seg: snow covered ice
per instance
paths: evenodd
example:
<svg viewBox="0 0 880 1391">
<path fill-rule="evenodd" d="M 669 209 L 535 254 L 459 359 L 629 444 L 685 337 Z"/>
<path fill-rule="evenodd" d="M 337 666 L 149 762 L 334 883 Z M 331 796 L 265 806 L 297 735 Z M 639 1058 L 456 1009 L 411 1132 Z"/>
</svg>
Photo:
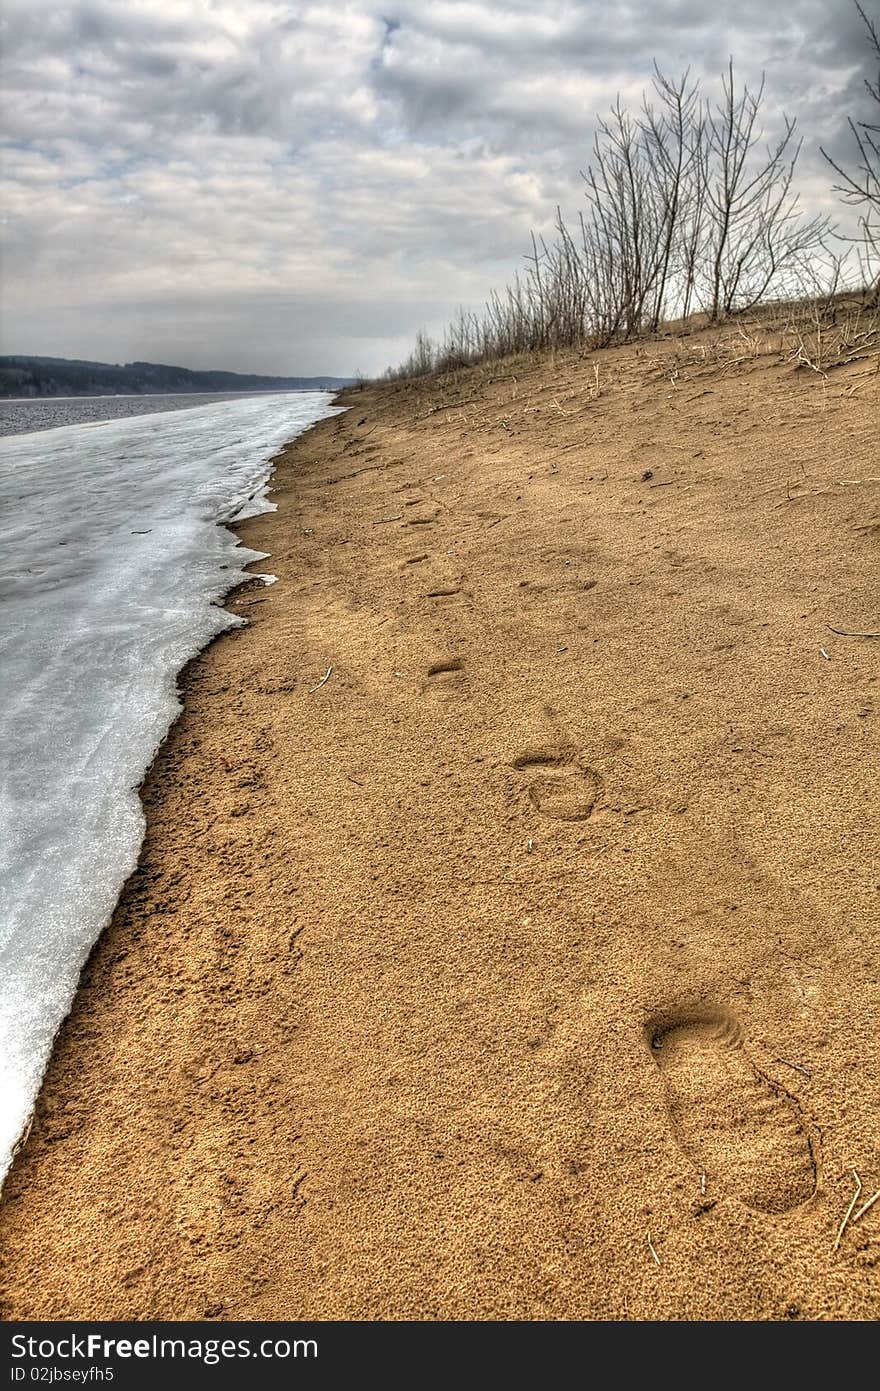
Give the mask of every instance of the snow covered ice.
<svg viewBox="0 0 880 1391">
<path fill-rule="evenodd" d="M 70 1007 L 82 965 L 114 909 L 121 888 L 137 862 L 145 824 L 136 788 L 179 709 L 175 679 L 182 666 L 219 632 L 238 622 L 217 603 L 243 576 L 243 565 L 264 557 L 239 545 L 223 523 L 271 509 L 264 496 L 272 457 L 281 446 L 319 419 L 337 411 L 326 392 L 243 399 L 100 424 L 67 427 L 0 440 L 0 733 L 4 767 L 0 792 L 0 1180 L 31 1112 L 56 1031 Z"/>
</svg>

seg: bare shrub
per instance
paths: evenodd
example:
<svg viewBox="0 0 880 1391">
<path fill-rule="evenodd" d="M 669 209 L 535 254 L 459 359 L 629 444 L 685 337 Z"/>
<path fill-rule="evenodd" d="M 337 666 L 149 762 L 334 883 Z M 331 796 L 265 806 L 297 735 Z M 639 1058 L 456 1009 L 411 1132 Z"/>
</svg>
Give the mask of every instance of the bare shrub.
<svg viewBox="0 0 880 1391">
<path fill-rule="evenodd" d="M 389 377 L 412 376 L 536 350 L 569 347 L 591 349 L 657 331 L 661 323 L 700 311 L 717 323 L 772 296 L 806 295 L 830 230 L 827 219 L 802 215 L 792 186 L 799 150 L 794 121 L 786 119 L 776 142 L 764 150 L 760 114 L 765 89 L 737 88 L 732 61 L 722 79 L 722 99 L 713 106 L 687 74 L 672 82 L 656 66 L 651 90 L 633 114 L 617 103 L 599 124 L 584 177 L 586 205 L 572 230 L 558 209 L 554 235 L 549 241 L 534 237 L 523 269 L 503 292 L 493 293 L 480 313 L 461 312 L 438 344 L 419 334 L 413 354 Z"/>
<path fill-rule="evenodd" d="M 841 181 L 832 187 L 846 204 L 860 208 L 858 244 L 863 270 L 863 278 L 866 283 L 873 283 L 873 303 L 880 303 L 880 123 L 855 121 L 849 116 L 848 123 L 855 147 L 855 164 L 847 168 L 842 167 L 824 149 L 820 152 Z M 876 79 L 864 78 L 864 85 L 872 101 L 880 107 L 880 35 L 876 26 L 859 3 L 855 0 L 857 10 L 866 27 L 870 56 L 879 63 Z"/>
</svg>

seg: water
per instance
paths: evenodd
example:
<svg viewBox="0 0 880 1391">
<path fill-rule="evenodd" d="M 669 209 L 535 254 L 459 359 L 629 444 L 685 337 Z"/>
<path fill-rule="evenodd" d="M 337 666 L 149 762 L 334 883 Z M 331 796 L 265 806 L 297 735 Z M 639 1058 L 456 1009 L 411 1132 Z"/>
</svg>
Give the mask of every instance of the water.
<svg viewBox="0 0 880 1391">
<path fill-rule="evenodd" d="M 283 444 L 335 409 L 327 392 L 237 398 L 168 413 L 53 429 L 0 440 L 0 744 L 5 765 L 0 793 L 0 1179 L 32 1108 L 57 1028 L 68 1012 L 82 965 L 115 906 L 122 886 L 136 864 L 145 824 L 136 788 L 179 709 L 175 675 L 213 635 L 239 622 L 219 606 L 224 593 L 242 578 L 244 564 L 264 557 L 241 546 L 222 523 L 271 509 L 264 496 L 271 458 Z"/>
<path fill-rule="evenodd" d="M 83 397 L 25 398 L 0 398 L 0 437 L 14 434 L 29 433 L 69 425 L 107 421 L 153 413 L 181 410 L 216 402 L 264 397 L 264 393 L 175 393 L 167 394 Z"/>
</svg>

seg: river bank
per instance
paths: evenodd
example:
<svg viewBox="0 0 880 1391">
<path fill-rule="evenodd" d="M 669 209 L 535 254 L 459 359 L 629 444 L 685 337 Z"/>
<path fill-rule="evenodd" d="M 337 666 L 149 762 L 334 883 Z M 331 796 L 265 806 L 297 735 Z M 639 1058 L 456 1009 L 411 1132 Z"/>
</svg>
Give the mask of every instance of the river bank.
<svg viewBox="0 0 880 1391">
<path fill-rule="evenodd" d="M 835 1240 L 859 1174 L 865 1199 L 880 1185 L 878 1140 L 877 642 L 828 632 L 877 630 L 878 491 L 875 457 L 877 383 L 858 361 L 822 378 L 770 351 L 736 359 L 706 333 L 598 354 L 512 361 L 443 380 L 376 386 L 342 397 L 349 413 L 320 423 L 279 458 L 271 497 L 279 509 L 238 528 L 279 582 L 238 591 L 228 606 L 251 623 L 220 638 L 188 668 L 184 710 L 142 788 L 149 826 L 139 866 L 95 952 L 55 1049 L 29 1140 L 11 1170 L 0 1215 L 5 1318 L 876 1318 L 880 1202 Z"/>
</svg>

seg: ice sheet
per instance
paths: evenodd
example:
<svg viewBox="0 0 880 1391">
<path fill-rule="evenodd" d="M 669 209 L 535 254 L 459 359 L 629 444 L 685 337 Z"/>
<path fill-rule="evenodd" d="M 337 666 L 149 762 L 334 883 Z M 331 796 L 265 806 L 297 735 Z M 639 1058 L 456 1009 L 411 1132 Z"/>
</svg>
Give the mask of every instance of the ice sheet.
<svg viewBox="0 0 880 1391">
<path fill-rule="evenodd" d="M 239 545 L 222 523 L 270 509 L 264 495 L 272 457 L 283 444 L 335 409 L 327 392 L 240 399 L 178 412 L 52 430 L 0 440 L 0 870 L 0 1180 L 31 1111 L 56 1031 L 69 1009 L 83 962 L 114 909 L 121 887 L 136 864 L 145 824 L 136 788 L 179 709 L 175 676 L 212 636 L 237 622 L 217 602 L 242 576 L 242 566 L 263 556 Z"/>
</svg>

